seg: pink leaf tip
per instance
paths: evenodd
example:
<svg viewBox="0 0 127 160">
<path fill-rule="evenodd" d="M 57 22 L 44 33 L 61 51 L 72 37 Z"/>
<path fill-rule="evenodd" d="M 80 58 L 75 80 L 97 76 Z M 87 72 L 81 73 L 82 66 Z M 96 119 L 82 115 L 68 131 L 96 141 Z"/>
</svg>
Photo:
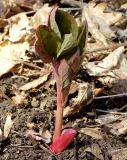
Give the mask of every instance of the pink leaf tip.
<svg viewBox="0 0 127 160">
<path fill-rule="evenodd" d="M 65 131 L 60 137 L 56 138 L 50 146 L 51 151 L 56 154 L 60 153 L 65 149 L 66 149 L 67 146 L 72 142 L 75 137 L 77 133 L 78 132 L 74 129 L 69 129 Z"/>
</svg>

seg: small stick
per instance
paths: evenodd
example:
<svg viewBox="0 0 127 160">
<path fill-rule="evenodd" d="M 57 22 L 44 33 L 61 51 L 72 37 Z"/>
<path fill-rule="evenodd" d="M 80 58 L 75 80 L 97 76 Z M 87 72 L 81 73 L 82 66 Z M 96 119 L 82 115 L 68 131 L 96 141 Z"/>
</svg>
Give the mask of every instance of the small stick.
<svg viewBox="0 0 127 160">
<path fill-rule="evenodd" d="M 106 113 L 119 115 L 127 115 L 127 113 L 119 112 L 107 111 L 99 109 L 96 109 L 96 111 Z"/>
<path fill-rule="evenodd" d="M 127 93 L 124 93 L 120 94 L 112 95 L 106 96 L 102 96 L 92 98 L 95 100 L 100 99 L 115 98 L 127 96 Z"/>
<path fill-rule="evenodd" d="M 62 10 L 73 11 L 81 10 L 81 8 L 58 8 Z"/>
<path fill-rule="evenodd" d="M 100 51 L 112 49 L 112 50 L 122 46 L 127 46 L 127 42 L 124 43 L 112 45 L 110 45 L 106 47 L 95 48 L 90 50 L 87 50 L 86 53 L 87 54 L 95 52 L 99 52 Z M 102 54 L 102 53 L 101 52 L 101 54 Z"/>
<path fill-rule="evenodd" d="M 84 3 L 79 1 L 73 0 L 62 0 L 61 2 L 62 4 L 66 4 L 70 5 L 74 7 L 77 6 L 82 8 L 84 4 Z"/>
<path fill-rule="evenodd" d="M 7 147 L 13 147 L 22 148 L 26 148 L 24 149 L 29 148 L 27 149 L 32 148 L 34 147 L 34 145 L 32 146 L 21 146 L 21 144 L 12 144 Z"/>
</svg>

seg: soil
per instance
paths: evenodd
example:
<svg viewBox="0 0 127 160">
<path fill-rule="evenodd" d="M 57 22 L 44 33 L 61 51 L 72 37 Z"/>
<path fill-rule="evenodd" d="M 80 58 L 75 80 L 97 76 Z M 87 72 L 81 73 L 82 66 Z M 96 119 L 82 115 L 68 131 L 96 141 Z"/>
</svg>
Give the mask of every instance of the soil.
<svg viewBox="0 0 127 160">
<path fill-rule="evenodd" d="M 120 149 L 127 148 L 127 140 L 126 135 L 121 136 L 117 136 L 113 134 L 104 126 L 100 126 L 101 130 L 105 136 L 104 138 L 99 140 L 95 139 L 90 136 L 80 133 L 79 129 L 87 127 L 85 126 L 93 127 L 100 125 L 94 120 L 105 113 L 97 112 L 97 109 L 102 109 L 106 111 L 113 110 L 115 111 L 120 108 L 127 104 L 127 98 L 125 97 L 110 99 L 94 100 L 87 106 L 77 113 L 71 116 L 64 118 L 64 128 L 69 128 L 75 125 L 78 133 L 75 139 L 68 147 L 65 151 L 58 155 L 54 155 L 50 151 L 48 147 L 49 143 L 42 139 L 38 139 L 28 134 L 28 130 L 32 124 L 33 126 L 33 130 L 38 133 L 42 129 L 47 129 L 53 138 L 55 116 L 56 104 L 56 90 L 52 75 L 50 75 L 45 83 L 41 84 L 37 87 L 24 91 L 25 100 L 20 104 L 15 104 L 12 99 L 18 92 L 21 94 L 19 88 L 29 82 L 31 82 L 36 79 L 43 75 L 45 71 L 49 73 L 51 68 L 44 68 L 44 65 L 40 62 L 35 61 L 36 55 L 33 59 L 32 64 L 35 64 L 35 68 L 26 64 L 20 65 L 21 69 L 21 73 L 9 73 L 5 75 L 0 78 L 0 127 L 3 132 L 4 126 L 8 112 L 12 114 L 12 118 L 13 124 L 11 130 L 7 139 L 0 137 L 0 160 L 112 160 L 112 156 L 111 151 Z M 110 90 L 101 84 L 96 81 L 96 77 L 91 77 L 81 68 L 75 79 L 81 82 L 85 82 L 94 83 L 96 88 L 104 88 L 103 94 L 106 95 Z M 55 3 L 60 1 L 54 0 L 46 0 L 46 2 Z M 93 154 L 90 150 L 94 150 L 96 147 L 98 154 Z M 75 94 L 73 95 L 69 95 L 69 101 L 76 96 Z M 65 5 L 61 4 L 61 7 L 71 7 L 67 5 Z M 109 6 L 114 9 L 112 6 L 113 3 Z M 37 66 L 43 69 L 41 71 Z M 12 12 L 9 17 L 14 14 Z M 84 124 L 83 119 L 86 119 Z M 26 8 L 30 9 L 27 5 Z M 8 17 L 6 14 L 5 18 Z M 123 111 L 127 112 L 126 109 Z M 32 62 L 30 60 L 29 64 Z M 93 39 L 90 41 L 94 41 Z M 47 138 L 49 138 L 47 134 Z"/>
<path fill-rule="evenodd" d="M 44 141 L 37 141 L 29 137 L 23 135 L 28 129 L 28 123 L 34 123 L 34 125 L 44 126 L 46 123 L 46 127 L 53 135 L 54 125 L 54 110 L 56 107 L 56 93 L 55 89 L 53 85 L 48 85 L 49 81 L 47 84 L 39 86 L 40 87 L 35 90 L 26 91 L 28 96 L 26 97 L 27 103 L 20 105 L 15 105 L 8 99 L 4 98 L 4 97 L 0 99 L 0 112 L 1 116 L 0 119 L 1 125 L 1 129 L 3 129 L 7 113 L 12 113 L 12 118 L 14 123 L 8 138 L 5 140 L 1 140 L 0 145 L 0 160 L 43 160 L 52 159 L 75 160 L 90 160 L 97 159 L 92 153 L 85 151 L 88 147 L 92 147 L 93 143 L 95 145 L 97 144 L 101 150 L 103 159 L 106 160 L 112 160 L 111 156 L 110 151 L 114 149 L 118 149 L 120 148 L 127 147 L 127 143 L 123 139 L 122 137 L 117 137 L 112 135 L 106 130 L 102 126 L 102 131 L 107 134 L 104 140 L 95 140 L 89 136 L 79 133 L 73 143 L 60 155 L 56 155 L 56 158 L 51 154 L 45 145 Z M 70 123 L 71 125 L 75 123 L 77 118 L 79 120 L 86 116 L 88 122 L 86 124 L 96 125 L 95 121 L 94 121 L 97 116 L 96 109 L 102 107 L 102 105 L 104 110 L 110 104 L 110 109 L 117 107 L 117 108 L 126 103 L 126 99 L 117 99 L 118 103 L 113 101 L 109 101 L 107 105 L 105 100 L 95 101 L 86 108 L 77 114 L 71 117 L 64 119 L 64 124 Z M 14 86 L 18 87 L 28 82 L 25 78 L 18 76 L 12 79 L 13 75 L 9 75 L 2 78 L 2 89 L 6 95 L 10 98 L 14 95 Z M 32 102 L 33 97 L 36 98 L 37 104 L 39 104 L 47 98 L 48 100 L 46 104 L 45 110 L 40 109 L 40 105 L 32 105 L 31 100 Z M 47 96 L 44 98 L 39 94 L 43 93 Z M 78 77 L 82 78 L 83 77 L 80 72 Z M 78 123 L 78 127 L 82 127 L 82 125 Z M 36 74 L 40 71 L 36 70 Z M 33 75 L 33 79 L 35 78 Z M 52 81 L 52 77 L 51 78 Z"/>
</svg>

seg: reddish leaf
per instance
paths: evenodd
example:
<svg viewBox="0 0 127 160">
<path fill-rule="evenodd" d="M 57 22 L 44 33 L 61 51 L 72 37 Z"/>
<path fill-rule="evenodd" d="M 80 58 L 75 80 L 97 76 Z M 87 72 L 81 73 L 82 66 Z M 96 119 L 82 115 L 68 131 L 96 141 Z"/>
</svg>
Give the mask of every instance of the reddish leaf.
<svg viewBox="0 0 127 160">
<path fill-rule="evenodd" d="M 37 30 L 36 34 L 37 36 L 37 40 L 35 44 L 35 48 L 39 55 L 42 60 L 46 63 L 47 63 L 51 62 L 54 57 L 56 57 L 57 53 L 61 46 L 61 40 L 58 36 L 52 29 L 47 26 L 43 25 L 42 25 L 38 27 Z"/>
<path fill-rule="evenodd" d="M 72 142 L 75 137 L 77 133 L 78 132 L 74 129 L 69 129 L 63 133 L 60 137 L 56 138 L 52 144 L 50 146 L 51 151 L 56 154 L 60 153 L 65 149 L 66 149 L 67 146 Z"/>
<path fill-rule="evenodd" d="M 72 71 L 70 67 L 65 59 L 63 59 L 58 62 L 54 62 L 53 65 L 53 69 L 55 70 L 53 70 L 57 85 L 57 89 L 58 89 L 60 93 L 58 94 L 62 94 L 62 100 L 63 98 L 62 106 L 65 106 L 67 100 L 70 87 L 70 86 L 72 79 Z"/>
<path fill-rule="evenodd" d="M 55 19 L 56 15 L 56 12 L 58 8 L 58 6 L 55 7 L 51 10 L 49 14 L 48 25 L 50 27 L 57 33 L 60 38 L 61 38 L 61 34 L 59 30 L 58 26 Z"/>
<path fill-rule="evenodd" d="M 36 33 L 36 37 L 37 39 L 35 43 L 35 49 L 40 58 L 44 61 L 42 62 L 49 63 L 50 63 L 52 59 L 50 55 L 49 55 L 45 49 L 43 39 L 41 37 L 40 30 L 44 27 L 41 25 L 37 28 Z"/>
</svg>

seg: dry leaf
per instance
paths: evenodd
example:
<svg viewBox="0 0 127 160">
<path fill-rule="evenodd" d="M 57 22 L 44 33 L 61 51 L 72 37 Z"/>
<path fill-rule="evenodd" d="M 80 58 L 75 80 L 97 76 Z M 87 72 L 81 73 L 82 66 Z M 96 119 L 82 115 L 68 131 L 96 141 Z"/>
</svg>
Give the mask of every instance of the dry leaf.
<svg viewBox="0 0 127 160">
<path fill-rule="evenodd" d="M 111 92 L 114 93 L 118 94 L 123 93 L 127 93 L 127 78 L 123 79 L 116 80 L 112 83 Z M 121 73 L 122 73 L 122 72 L 121 71 Z M 118 73 L 118 75 L 119 75 L 119 74 Z M 127 74 L 126 75 L 127 77 Z"/>
<path fill-rule="evenodd" d="M 63 116 L 66 117 L 74 114 L 78 112 L 82 109 L 87 105 L 92 102 L 93 96 L 92 86 L 87 83 L 77 83 L 78 87 L 78 94 L 76 98 L 72 98 L 72 101 L 70 105 L 64 108 L 64 111 Z"/>
<path fill-rule="evenodd" d="M 105 125 L 111 123 L 114 121 L 116 121 L 121 118 L 121 115 L 111 114 L 107 114 L 103 115 L 100 115 L 96 120 L 95 118 L 95 122 L 100 123 L 98 124 Z"/>
<path fill-rule="evenodd" d="M 104 20 L 102 21 L 104 21 L 110 26 L 121 20 L 123 17 L 122 18 L 122 13 L 113 11 L 109 13 L 105 13 L 104 10 L 106 9 L 107 5 L 107 3 L 99 3 L 99 4 L 95 6 L 95 2 L 90 1 L 88 5 L 89 7 L 90 13 L 93 15 L 95 15 L 102 19 Z"/>
<path fill-rule="evenodd" d="M 111 113 L 113 114 L 108 114 L 102 115 L 98 117 L 99 118 L 94 121 L 102 125 L 105 125 L 106 129 L 107 127 L 110 132 L 111 133 L 116 136 L 116 135 L 119 136 L 125 134 L 127 134 L 127 121 L 126 114 L 126 112 L 124 116 L 124 113 L 122 113 L 118 112 L 120 115 L 117 115 L 117 110 L 115 113 L 114 111 L 115 114 L 114 115 L 111 110 Z M 108 112 L 110 113 L 110 111 Z"/>
<path fill-rule="evenodd" d="M 30 89 L 35 88 L 40 85 L 45 83 L 47 80 L 50 74 L 49 73 L 43 76 L 44 77 L 40 77 L 37 79 L 33 80 L 33 81 L 26 84 L 20 87 L 19 90 L 24 90 L 25 91 Z"/>
<path fill-rule="evenodd" d="M 25 136 L 31 138 L 32 138 L 38 141 L 43 140 L 44 140 L 39 134 L 39 133 L 32 130 L 32 129 L 28 129 L 30 130 L 27 130 Z"/>
<path fill-rule="evenodd" d="M 13 102 L 17 105 L 24 104 L 25 103 L 26 105 L 27 101 L 26 100 L 27 94 L 24 92 L 19 93 L 21 92 L 15 92 L 15 96 L 12 97 Z"/>
<path fill-rule="evenodd" d="M 83 17 L 85 17 L 87 21 L 89 27 L 88 28 L 89 32 L 91 33 L 95 40 L 101 42 L 103 45 L 108 46 L 107 40 L 106 39 L 104 35 L 100 32 L 98 28 L 94 23 L 92 20 L 91 16 L 89 12 L 89 8 L 85 6 L 84 5 L 83 12 Z"/>
<path fill-rule="evenodd" d="M 125 50 L 124 47 L 120 47 L 118 48 L 112 52 L 105 58 L 101 61 L 96 64 L 94 63 L 96 62 L 90 62 L 86 64 L 85 63 L 85 67 L 90 75 L 98 76 L 98 80 L 102 82 L 103 84 L 109 86 L 107 87 L 112 87 L 111 90 L 112 92 L 117 93 L 123 93 L 127 92 L 127 60 L 125 55 L 123 54 Z"/>
<path fill-rule="evenodd" d="M 110 131 L 115 134 L 116 132 L 118 136 L 119 135 L 122 135 L 127 133 L 127 118 L 123 118 L 119 119 L 118 123 L 117 121 L 110 124 L 105 125 L 112 130 Z"/>
<path fill-rule="evenodd" d="M 115 37 L 114 31 L 110 28 L 109 24 L 105 21 L 104 17 L 102 17 L 101 13 L 97 11 L 98 12 L 95 12 L 96 8 L 97 10 L 100 4 L 96 6 L 93 6 L 90 2 L 88 6 L 89 6 L 89 12 L 91 17 L 94 24 L 98 25 L 98 27 L 101 33 L 108 39 L 114 37 Z M 105 13 L 101 12 L 104 14 L 107 14 Z"/>
<path fill-rule="evenodd" d="M 100 129 L 100 128 L 95 127 L 97 128 L 91 128 L 87 127 L 85 128 L 81 128 L 79 132 L 80 133 L 82 133 L 91 137 L 94 139 L 100 139 L 100 140 L 104 138 L 104 136 Z"/>
<path fill-rule="evenodd" d="M 127 148 L 124 148 L 120 149 L 111 151 L 112 160 L 127 160 Z"/>
<path fill-rule="evenodd" d="M 102 77 L 103 73 L 110 71 L 110 70 L 115 68 L 115 66 L 116 68 L 118 63 L 120 59 L 120 58 L 124 51 L 124 47 L 120 47 L 118 48 L 108 55 L 107 57 L 102 60 L 102 62 L 100 62 L 96 65 L 95 66 L 94 62 L 90 62 L 85 66 L 88 71 L 88 72 L 90 75 L 99 76 L 101 75 Z"/>
<path fill-rule="evenodd" d="M 0 140 L 1 140 L 3 136 L 3 133 L 0 127 Z"/>
<path fill-rule="evenodd" d="M 12 42 L 17 42 L 26 37 L 26 36 L 29 32 L 30 28 L 29 24 L 29 20 L 25 13 L 21 13 L 17 14 L 15 16 L 11 17 L 11 26 L 9 30 L 9 40 Z"/>
<path fill-rule="evenodd" d="M 4 138 L 7 138 L 9 134 L 13 124 L 12 118 L 11 120 L 12 114 L 10 113 L 8 113 L 6 119 L 6 121 L 4 125 Z"/>
<path fill-rule="evenodd" d="M 35 29 L 40 25 L 46 25 L 48 22 L 47 23 L 48 19 L 49 13 L 51 9 L 51 7 L 50 7 L 46 4 L 44 5 L 42 5 L 44 6 L 40 8 L 32 18 L 32 22 L 33 26 Z"/>
<path fill-rule="evenodd" d="M 20 59 L 22 58 L 23 59 L 27 59 L 27 57 L 25 55 L 26 50 L 29 50 L 29 46 L 28 42 L 17 43 L 13 44 L 11 42 L 7 41 L 2 43 L 1 42 L 0 51 L 0 76 L 1 76 L 6 73 L 10 71 L 14 66 L 20 63 Z"/>
<path fill-rule="evenodd" d="M 26 134 L 26 137 L 32 138 L 38 141 L 42 141 L 41 140 L 46 143 L 50 143 L 51 141 L 51 137 L 53 137 L 49 135 L 51 135 L 49 131 L 46 131 L 44 134 L 44 138 L 42 134 L 41 136 L 40 133 L 33 131 L 35 130 L 29 129 L 28 131 L 27 129 L 25 136 Z M 47 135 L 46 136 L 46 134 L 47 134 Z"/>
<path fill-rule="evenodd" d="M 39 134 L 40 132 L 40 135 L 44 138 L 46 143 L 50 143 L 52 138 L 52 136 L 50 132 L 48 131 L 50 130 L 44 129 L 40 129 Z"/>
<path fill-rule="evenodd" d="M 85 152 L 89 152 L 93 154 L 96 158 L 100 160 L 104 160 L 101 149 L 100 148 L 98 144 L 94 144 L 94 142 L 91 146 L 91 147 L 86 148 L 85 151 Z"/>
</svg>

